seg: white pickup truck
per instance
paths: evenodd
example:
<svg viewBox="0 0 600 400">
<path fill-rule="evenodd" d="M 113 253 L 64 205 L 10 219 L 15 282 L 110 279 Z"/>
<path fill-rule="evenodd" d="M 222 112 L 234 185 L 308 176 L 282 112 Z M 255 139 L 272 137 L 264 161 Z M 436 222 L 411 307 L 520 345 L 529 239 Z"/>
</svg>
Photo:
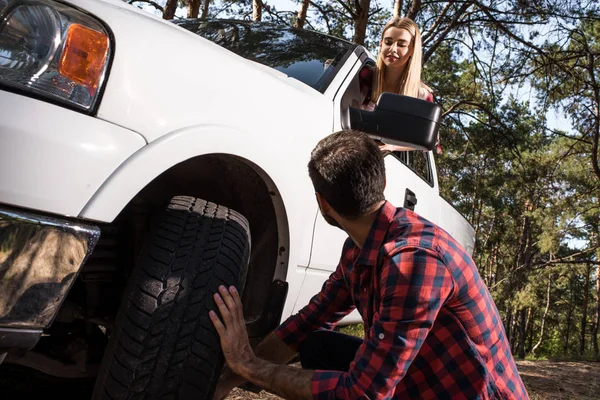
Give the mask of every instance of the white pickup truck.
<svg viewBox="0 0 600 400">
<path fill-rule="evenodd" d="M 414 145 L 419 150 L 386 155 L 387 199 L 397 206 L 409 207 L 448 231 L 471 253 L 475 235 L 469 223 L 439 195 L 432 141 L 437 133 L 437 121 L 427 119 L 436 108 L 420 114 L 421 101 L 385 93 L 372 113 L 358 109 L 363 100 L 358 72 L 376 61 L 364 47 L 308 30 L 239 21 L 161 20 L 119 0 L 0 0 L 0 362 L 21 364 L 61 378 L 97 377 L 93 399 L 171 398 L 210 399 L 223 361 L 217 338 L 206 314 L 213 307 L 211 296 L 220 283 L 244 286 L 243 299 L 249 333 L 255 342 L 277 326 L 280 321 L 304 306 L 336 267 L 345 235 L 325 223 L 319 212 L 306 168 L 311 150 L 321 138 L 339 129 L 359 128 L 384 141 Z M 422 120 L 430 135 L 410 127 Z M 360 322 L 360 315 L 352 313 L 342 323 Z"/>
</svg>

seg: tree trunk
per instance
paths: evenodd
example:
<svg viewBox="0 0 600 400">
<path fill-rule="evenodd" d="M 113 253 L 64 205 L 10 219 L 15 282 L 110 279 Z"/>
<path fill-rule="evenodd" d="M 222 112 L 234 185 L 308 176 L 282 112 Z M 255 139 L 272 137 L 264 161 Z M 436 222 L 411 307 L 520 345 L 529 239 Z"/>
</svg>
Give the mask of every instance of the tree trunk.
<svg viewBox="0 0 600 400">
<path fill-rule="evenodd" d="M 526 325 L 526 311 L 524 308 L 520 310 L 519 334 L 519 339 L 517 348 L 518 356 L 521 360 L 525 358 L 525 345 L 527 328 Z"/>
<path fill-rule="evenodd" d="M 420 9 L 422 1 L 420 0 L 413 0 L 411 8 L 407 15 L 407 17 L 413 20 L 415 20 L 416 17 Z"/>
<path fill-rule="evenodd" d="M 512 334 L 510 345 L 511 345 L 511 352 L 514 354 L 516 351 L 517 344 L 518 338 L 518 329 L 517 331 L 518 325 L 517 327 L 518 319 L 518 310 L 514 309 L 512 313 L 513 317 L 512 318 L 511 330 Z"/>
<path fill-rule="evenodd" d="M 534 326 L 535 312 L 532 307 L 530 307 L 528 312 L 527 323 L 527 338 L 526 353 L 530 353 L 533 346 L 533 340 Z"/>
<path fill-rule="evenodd" d="M 569 281 L 570 292 L 570 298 L 568 311 L 567 316 L 567 320 L 565 338 L 563 348 L 563 355 L 567 355 L 569 345 L 571 328 L 573 307 L 574 298 L 573 281 L 572 276 Z"/>
<path fill-rule="evenodd" d="M 190 18 L 198 18 L 200 5 L 200 0 L 189 0 L 187 17 Z"/>
<path fill-rule="evenodd" d="M 600 362 L 600 354 L 598 344 L 598 333 L 600 322 L 600 264 L 596 271 L 596 307 L 594 320 L 594 324 L 592 332 L 592 342 L 594 354 L 594 359 Z"/>
<path fill-rule="evenodd" d="M 532 349 L 531 354 L 535 357 L 537 349 L 539 348 L 543 341 L 545 325 L 550 306 L 551 292 L 551 284 L 554 276 L 550 276 L 548 281 L 546 301 L 546 305 L 542 316 L 540 332 L 540 336 L 538 341 Z"/>
<path fill-rule="evenodd" d="M 511 268 L 510 275 L 510 286 L 508 292 L 510 294 L 517 292 L 523 285 L 524 266 L 530 265 L 531 260 L 532 238 L 532 224 L 530 216 L 523 216 L 522 223 L 519 227 L 520 231 L 519 235 L 520 239 L 516 250 L 514 262 Z M 514 353 L 518 353 L 519 357 L 524 358 L 525 314 L 525 309 L 521 310 L 515 310 L 515 314 L 513 320 L 513 326 L 511 329 L 511 349 Z M 529 199 L 524 203 L 525 211 L 532 211 L 535 205 Z M 516 329 L 518 324 L 518 330 Z"/>
<path fill-rule="evenodd" d="M 498 245 L 495 245 L 492 251 L 492 256 L 491 258 L 492 262 L 490 270 L 491 271 L 491 275 L 490 284 L 491 286 L 496 285 L 496 284 L 498 280 Z"/>
<path fill-rule="evenodd" d="M 582 310 L 581 329 L 580 336 L 580 340 L 579 355 L 583 357 L 585 350 L 585 335 L 587 323 L 587 316 L 589 296 L 589 288 L 591 269 L 591 265 L 592 264 L 588 263 L 586 268 L 586 272 L 584 290 L 584 296 Z"/>
<path fill-rule="evenodd" d="M 204 0 L 204 1 L 202 5 L 202 12 L 200 16 L 201 19 L 207 19 L 209 10 L 210 0 Z"/>
<path fill-rule="evenodd" d="M 353 42 L 360 45 L 364 45 L 366 36 L 366 32 L 369 14 L 370 0 L 359 0 L 356 12 L 355 27 L 355 33 L 353 38 Z"/>
<path fill-rule="evenodd" d="M 507 339 L 510 343 L 511 342 L 512 332 L 511 330 L 512 326 L 512 322 L 513 318 L 512 313 L 512 306 L 508 303 L 507 308 L 506 315 L 505 328 Z"/>
<path fill-rule="evenodd" d="M 399 17 L 403 6 L 403 0 L 395 0 L 394 3 L 394 10 L 393 17 Z"/>
<path fill-rule="evenodd" d="M 253 0 L 252 6 L 253 4 L 252 20 L 255 21 L 261 21 L 262 19 L 262 4 L 261 0 Z"/>
<path fill-rule="evenodd" d="M 298 12 L 296 21 L 294 26 L 301 29 L 303 28 L 306 21 L 307 11 L 309 6 L 310 0 L 302 0 L 301 3 L 300 8 Z"/>
<path fill-rule="evenodd" d="M 597 60 L 594 55 L 590 54 L 588 56 L 588 71 L 594 83 L 592 86 L 594 99 L 594 106 L 593 113 L 594 117 L 592 139 L 592 148 L 591 155 L 593 171 L 600 180 L 600 162 L 598 157 L 598 153 L 600 145 L 600 85 L 596 84 L 597 79 L 595 75 L 596 68 L 595 65 Z"/>
<path fill-rule="evenodd" d="M 178 0 L 167 0 L 166 4 L 165 5 L 163 15 L 163 19 L 170 20 L 174 18 L 178 3 Z"/>
</svg>

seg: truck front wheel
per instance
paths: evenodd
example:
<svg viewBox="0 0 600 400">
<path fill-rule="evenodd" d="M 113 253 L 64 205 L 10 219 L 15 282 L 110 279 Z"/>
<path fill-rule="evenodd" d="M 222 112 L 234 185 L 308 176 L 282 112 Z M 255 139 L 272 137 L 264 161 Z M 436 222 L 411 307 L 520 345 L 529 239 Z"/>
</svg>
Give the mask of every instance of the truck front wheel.
<svg viewBox="0 0 600 400">
<path fill-rule="evenodd" d="M 173 198 L 148 236 L 132 273 L 116 319 L 115 330 L 111 333 L 94 390 L 93 399 L 189 399 L 200 400 L 212 398 L 223 363 L 223 357 L 218 336 L 208 316 L 209 309 L 216 309 L 212 297 L 220 285 L 234 285 L 242 292 L 246 274 L 250 250 L 250 234 L 247 220 L 237 212 L 210 202 L 190 197 L 181 196 Z"/>
</svg>

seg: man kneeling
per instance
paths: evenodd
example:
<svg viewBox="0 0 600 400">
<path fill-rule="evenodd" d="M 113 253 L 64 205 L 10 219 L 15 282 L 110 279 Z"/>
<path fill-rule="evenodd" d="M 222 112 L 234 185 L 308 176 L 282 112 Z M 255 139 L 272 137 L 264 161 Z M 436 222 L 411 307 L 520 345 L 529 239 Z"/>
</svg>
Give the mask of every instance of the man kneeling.
<svg viewBox="0 0 600 400">
<path fill-rule="evenodd" d="M 308 168 L 322 215 L 332 225 L 344 230 L 349 236 L 343 247 L 340 263 L 321 289 L 299 313 L 290 317 L 258 345 L 255 355 L 248 341 L 239 294 L 234 287 L 221 287 L 214 297 L 223 320 L 212 310 L 210 315 L 219 335 L 228 368 L 218 384 L 216 398 L 221 400 L 233 388 L 246 380 L 287 399 L 528 399 L 528 394 L 518 373 L 497 308 L 471 257 L 446 231 L 411 211 L 395 207 L 384 199 L 385 167 L 383 157 L 375 142 L 365 134 L 353 131 L 342 131 L 322 139 L 312 152 Z M 363 340 L 332 331 L 334 324 L 356 308 L 364 320 L 365 335 Z M 303 369 L 277 364 L 289 361 L 298 351 Z"/>
</svg>

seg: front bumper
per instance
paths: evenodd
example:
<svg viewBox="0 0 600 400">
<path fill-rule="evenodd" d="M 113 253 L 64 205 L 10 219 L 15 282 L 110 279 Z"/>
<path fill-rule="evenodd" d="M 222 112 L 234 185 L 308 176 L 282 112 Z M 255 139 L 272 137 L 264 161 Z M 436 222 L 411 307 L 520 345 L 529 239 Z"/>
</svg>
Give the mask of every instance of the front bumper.
<svg viewBox="0 0 600 400">
<path fill-rule="evenodd" d="M 43 330 L 51 324 L 83 265 L 93 250 L 100 236 L 100 229 L 95 226 L 38 215 L 0 206 L 0 354 L 13 349 L 27 350 L 35 346 Z"/>
</svg>

